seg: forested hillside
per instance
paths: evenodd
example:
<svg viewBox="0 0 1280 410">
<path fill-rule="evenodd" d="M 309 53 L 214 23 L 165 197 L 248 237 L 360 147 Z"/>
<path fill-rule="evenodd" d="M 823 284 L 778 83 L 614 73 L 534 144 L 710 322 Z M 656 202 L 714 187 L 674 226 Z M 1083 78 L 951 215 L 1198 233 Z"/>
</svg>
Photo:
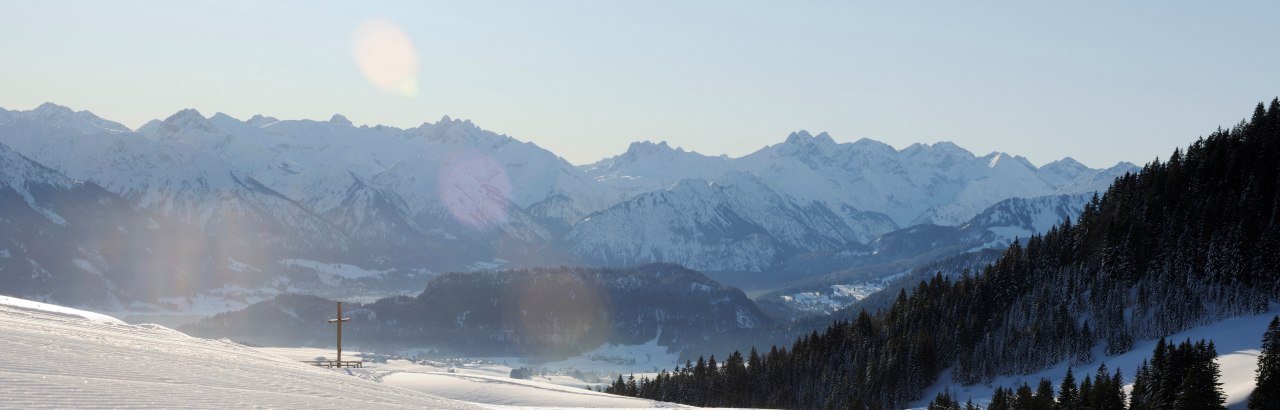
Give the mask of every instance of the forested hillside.
<svg viewBox="0 0 1280 410">
<path fill-rule="evenodd" d="M 573 356 L 604 344 L 635 345 L 651 341 L 681 351 L 718 334 L 735 334 L 772 326 L 774 322 L 738 289 L 724 286 L 695 271 L 668 264 L 651 264 L 629 269 L 589 268 L 544 268 L 444 274 L 432 280 L 418 297 L 391 297 L 364 304 L 350 302 L 345 309 L 355 320 L 345 325 L 347 346 L 369 349 L 430 348 L 440 352 L 467 355 L 511 355 L 546 358 Z M 286 294 L 239 310 L 218 314 L 181 329 L 193 335 L 268 345 L 331 345 L 334 329 L 327 321 L 336 309 L 332 301 L 312 296 Z"/>
<path fill-rule="evenodd" d="M 790 407 L 898 407 L 918 398 L 944 368 L 953 368 L 953 378 L 963 383 L 978 383 L 999 374 L 1024 374 L 1065 360 L 1084 362 L 1098 344 L 1108 353 L 1128 351 L 1134 340 L 1155 338 L 1222 318 L 1265 311 L 1280 295 L 1280 137 L 1280 100 L 1273 100 L 1269 107 L 1259 104 L 1251 119 L 1228 130 L 1221 129 L 1170 156 L 1117 179 L 1104 195 L 1091 201 L 1077 218 L 1008 248 L 1000 259 L 977 275 L 952 280 L 940 275 L 909 292 L 903 291 L 888 310 L 861 313 L 855 320 L 835 323 L 823 332 L 802 337 L 789 348 L 776 348 L 759 358 L 749 354 L 745 373 L 706 363 L 663 376 L 622 393 L 699 405 Z"/>
</svg>

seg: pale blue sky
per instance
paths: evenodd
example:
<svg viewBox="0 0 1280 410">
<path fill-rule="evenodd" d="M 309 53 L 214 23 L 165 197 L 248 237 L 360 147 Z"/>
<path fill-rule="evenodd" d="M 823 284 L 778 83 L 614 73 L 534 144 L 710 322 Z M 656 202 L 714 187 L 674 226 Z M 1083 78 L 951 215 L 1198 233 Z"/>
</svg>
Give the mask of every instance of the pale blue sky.
<svg viewBox="0 0 1280 410">
<path fill-rule="evenodd" d="M 113 2 L 10 1 L 0 7 L 0 108 L 29 109 L 46 100 L 90 111 L 133 127 L 190 106 L 208 115 L 220 111 L 244 119 L 258 112 L 283 118 L 324 119 L 341 112 L 356 123 L 412 126 L 448 115 L 543 146 L 578 164 L 623 152 L 631 141 L 651 138 L 709 154 L 741 155 L 780 141 L 793 130 L 828 131 L 838 142 L 870 137 L 901 148 L 914 142 L 953 141 L 981 155 L 996 150 L 1025 155 L 1037 164 L 1070 155 L 1095 168 L 1121 161 L 1145 162 L 1248 115 L 1254 103 L 1280 95 L 1280 2 L 968 2 L 906 3 L 688 1 L 477 2 Z M 375 18 L 393 21 L 410 36 L 420 65 L 417 95 L 410 98 L 377 88 L 364 78 L 353 57 L 353 31 Z"/>
</svg>

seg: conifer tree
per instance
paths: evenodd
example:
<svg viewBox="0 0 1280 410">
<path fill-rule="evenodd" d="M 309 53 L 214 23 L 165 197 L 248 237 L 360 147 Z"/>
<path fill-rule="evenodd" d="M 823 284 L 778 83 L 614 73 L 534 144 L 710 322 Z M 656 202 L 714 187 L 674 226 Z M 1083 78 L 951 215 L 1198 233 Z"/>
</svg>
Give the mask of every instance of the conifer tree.
<svg viewBox="0 0 1280 410">
<path fill-rule="evenodd" d="M 1152 394 L 1152 382 L 1151 367 L 1145 358 L 1142 363 L 1135 372 L 1134 384 L 1130 396 L 1130 402 L 1129 406 L 1130 410 L 1154 410 Z"/>
<path fill-rule="evenodd" d="M 1038 384 L 1031 408 L 1034 410 L 1052 410 L 1055 404 L 1054 393 L 1051 381 L 1047 378 L 1041 378 Z"/>
<path fill-rule="evenodd" d="M 1248 408 L 1252 410 L 1273 409 L 1280 405 L 1280 316 L 1276 316 L 1270 323 L 1263 337 L 1261 352 L 1258 359 L 1258 366 L 1256 378 L 1256 386 L 1249 399 Z M 1277 103 L 1273 101 L 1273 107 Z"/>
<path fill-rule="evenodd" d="M 1182 357 L 1186 358 L 1185 371 L 1181 384 L 1176 395 L 1173 408 L 1186 410 L 1199 409 L 1225 409 L 1225 395 L 1221 388 L 1219 367 L 1213 359 L 1217 356 L 1216 352 L 1212 344 L 1207 344 L 1202 340 L 1193 345 L 1187 342 L 1179 348 Z"/>
<path fill-rule="evenodd" d="M 1013 406 L 1017 409 L 1032 409 L 1035 405 L 1035 396 L 1033 391 L 1029 385 L 1024 383 L 1017 388 L 1014 394 Z"/>
<path fill-rule="evenodd" d="M 1093 384 L 1089 375 L 1086 374 L 1080 385 L 1079 392 L 1083 405 L 1086 406 L 1090 405 L 1092 403 L 1092 399 L 1094 395 L 1093 390 Z"/>
<path fill-rule="evenodd" d="M 936 395 L 934 399 L 929 404 L 927 408 L 929 410 L 961 410 L 960 404 L 951 395 L 949 390 L 944 390 Z"/>
<path fill-rule="evenodd" d="M 1063 380 L 1060 384 L 1057 399 L 1057 404 L 1055 408 L 1066 410 L 1081 408 L 1083 404 L 1080 398 L 1080 394 L 1076 384 L 1075 378 L 1071 367 L 1069 366 Z"/>
<path fill-rule="evenodd" d="M 1011 393 L 1003 387 L 997 387 L 994 391 L 991 401 L 988 406 L 988 410 L 1013 410 Z"/>
</svg>

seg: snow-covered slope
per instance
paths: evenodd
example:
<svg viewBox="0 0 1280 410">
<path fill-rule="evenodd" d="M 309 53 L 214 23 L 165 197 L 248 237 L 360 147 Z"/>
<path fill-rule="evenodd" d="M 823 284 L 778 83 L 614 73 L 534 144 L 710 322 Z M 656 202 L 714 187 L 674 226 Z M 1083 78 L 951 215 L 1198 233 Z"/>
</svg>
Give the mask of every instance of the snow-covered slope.
<svg viewBox="0 0 1280 410">
<path fill-rule="evenodd" d="M 1227 396 L 1228 409 L 1243 409 L 1254 387 L 1258 356 L 1260 352 L 1262 335 L 1268 324 L 1280 311 L 1273 309 L 1270 313 L 1226 319 L 1219 322 L 1182 331 L 1165 339 L 1176 344 L 1190 338 L 1193 342 L 1203 339 L 1210 340 L 1215 343 L 1219 355 L 1216 361 L 1220 365 L 1222 387 Z M 1033 374 L 1025 375 L 1011 375 L 999 377 L 986 384 L 966 386 L 952 382 L 949 371 L 943 373 L 933 387 L 927 390 L 914 407 L 924 408 L 940 391 L 949 390 L 954 398 L 962 402 L 972 399 L 976 403 L 985 403 L 989 401 L 995 387 L 1015 387 L 1024 383 L 1035 386 L 1041 378 L 1048 378 L 1056 388 L 1066 374 L 1069 363 L 1065 362 Z M 1155 339 L 1136 343 L 1129 352 L 1113 356 L 1103 355 L 1101 345 L 1092 353 L 1096 359 L 1088 363 L 1073 364 L 1073 372 L 1077 380 L 1083 379 L 1085 375 L 1093 375 L 1099 365 L 1104 364 L 1111 370 L 1120 369 L 1124 378 L 1126 392 L 1131 389 L 1135 372 L 1144 359 L 1149 359 L 1156 344 Z"/>
<path fill-rule="evenodd" d="M 886 220 L 874 220 L 851 227 L 838 215 L 816 202 L 801 202 L 772 190 L 752 174 L 736 171 L 721 176 L 715 183 L 698 179 L 681 181 L 669 189 L 643 194 L 581 221 L 566 238 L 576 255 L 588 261 L 607 266 L 626 266 L 655 261 L 677 263 L 699 270 L 722 271 L 760 271 L 772 266 L 785 257 L 800 251 L 833 249 L 851 241 L 866 241 L 892 223 Z"/>
<path fill-rule="evenodd" d="M 174 141 L 153 141 L 133 132 L 102 132 L 85 134 L 77 130 L 28 120 L 12 120 L 0 126 L 0 143 L 6 143 L 29 158 L 75 179 L 93 182 L 145 209 L 202 229 L 212 237 L 221 233 L 274 250 L 289 250 L 316 255 L 343 255 L 349 248 L 341 232 L 306 208 L 236 169 L 233 165 L 209 155 L 189 145 Z M 199 115 L 185 111 L 170 118 L 173 122 L 186 121 Z"/>
<path fill-rule="evenodd" d="M 50 408 L 94 408 L 115 407 L 163 409 L 249 407 L 288 408 L 414 408 L 466 409 L 479 407 L 466 403 L 382 384 L 314 367 L 227 341 L 194 338 L 157 325 L 129 325 L 109 317 L 0 296 L 0 362 L 0 395 L 6 398 L 0 406 L 29 409 Z"/>
<path fill-rule="evenodd" d="M 88 111 L 74 111 L 66 107 L 50 103 L 45 103 L 32 110 L 28 111 L 13 111 L 6 114 L 0 114 L 0 122 L 6 121 L 6 117 L 30 120 L 54 125 L 58 127 L 74 129 L 84 133 L 115 132 L 129 132 L 128 128 L 121 124 L 101 118 Z"/>
<path fill-rule="evenodd" d="M 500 364 L 483 362 L 445 363 L 426 360 L 413 361 L 401 358 L 390 358 L 385 361 L 371 361 L 367 359 L 364 367 L 344 371 L 360 378 L 377 381 L 382 384 L 483 405 L 490 408 L 525 407 L 568 408 L 572 407 L 593 408 L 685 408 L 677 404 L 600 393 L 589 389 L 593 384 L 564 375 L 534 376 L 531 380 L 510 378 L 511 367 Z M 333 357 L 333 349 L 299 348 L 257 348 L 262 351 L 297 360 L 311 360 L 317 357 Z M 344 351 L 344 357 L 370 356 L 354 351 Z"/>
<path fill-rule="evenodd" d="M 890 276 L 957 255 L 991 249 L 1002 249 L 1017 239 L 1026 240 L 1033 234 L 1043 233 L 1067 219 L 1078 215 L 1093 194 L 1077 194 L 1026 198 L 1011 198 L 993 205 L 960 226 L 918 225 L 887 233 L 867 243 L 853 243 L 836 249 L 798 254 L 784 261 L 773 269 L 774 274 L 791 279 L 787 282 L 774 282 L 786 292 L 775 292 L 757 299 L 793 308 L 800 313 L 813 310 L 806 307 L 806 296 L 798 293 L 810 292 L 833 297 L 831 306 L 838 308 L 846 306 L 854 299 L 839 296 L 831 287 L 877 283 Z M 790 296 L 791 300 L 777 301 L 780 296 Z"/>
<path fill-rule="evenodd" d="M 561 384 L 587 385 L 576 380 L 523 380 L 506 377 L 510 369 L 503 366 L 447 368 L 397 359 L 382 363 L 365 359 L 366 367 L 337 370 L 319 368 L 299 362 L 319 356 L 332 357 L 333 350 L 298 348 L 251 348 L 230 341 L 196 338 L 155 324 L 131 325 L 106 315 L 20 299 L 0 296 L 0 362 L 0 395 L 6 398 L 0 407 L 30 409 L 53 408 L 122 408 L 191 409 L 240 407 L 269 408 L 373 409 L 392 408 L 469 409 L 525 407 L 567 408 L 578 407 L 646 408 L 651 407 L 684 407 L 673 404 L 606 394 Z M 343 359 L 358 359 L 362 353 L 347 351 Z"/>
<path fill-rule="evenodd" d="M 665 140 L 658 143 L 644 141 L 632 143 L 625 153 L 582 167 L 586 173 L 601 183 L 619 190 L 626 197 L 633 197 L 643 193 L 670 188 L 676 183 L 686 179 L 696 179 L 713 180 L 731 169 L 731 160 L 726 156 L 707 156 L 677 147 L 673 148 Z"/>
<path fill-rule="evenodd" d="M 1022 157 L 998 152 L 979 157 L 950 142 L 915 144 L 900 150 L 878 141 L 863 139 L 849 143 L 838 143 L 826 133 L 812 134 L 801 130 L 789 135 L 784 142 L 768 146 L 741 158 L 711 157 L 672 148 L 664 144 L 636 143 L 624 154 L 582 167 L 597 180 L 631 195 L 666 187 L 681 179 L 698 178 L 713 181 L 731 169 L 752 173 L 772 189 L 802 201 L 818 201 L 832 208 L 887 214 L 900 228 L 918 224 L 959 225 L 995 203 L 1008 198 L 1091 192 L 1101 189 L 1114 177 L 1137 168 L 1124 162 L 1108 170 L 1090 169 L 1069 158 L 1037 168 Z"/>
</svg>

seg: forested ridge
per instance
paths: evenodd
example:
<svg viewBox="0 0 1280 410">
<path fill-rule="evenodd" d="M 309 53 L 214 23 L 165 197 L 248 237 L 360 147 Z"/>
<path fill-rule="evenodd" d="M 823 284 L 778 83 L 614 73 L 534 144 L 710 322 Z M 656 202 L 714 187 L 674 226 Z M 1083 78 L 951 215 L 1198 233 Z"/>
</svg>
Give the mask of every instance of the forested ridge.
<svg viewBox="0 0 1280 410">
<path fill-rule="evenodd" d="M 954 280 L 940 275 L 900 294 L 889 308 L 875 312 L 862 311 L 852 320 L 834 322 L 828 329 L 801 337 L 788 348 L 774 347 L 765 355 L 732 353 L 723 364 L 705 359 L 636 383 L 616 383 L 611 392 L 696 405 L 782 407 L 895 408 L 917 399 L 943 369 L 952 368 L 955 380 L 964 383 L 984 382 L 999 374 L 1027 374 L 1064 360 L 1087 362 L 1094 346 L 1101 345 L 1108 354 L 1129 351 L 1134 340 L 1151 339 L 1227 317 L 1263 312 L 1280 294 L 1280 156 L 1280 99 L 1266 106 L 1259 104 L 1250 119 L 1230 129 L 1221 129 L 1175 152 L 1165 161 L 1153 160 L 1136 173 L 1120 176 L 1106 192 L 1089 203 L 1079 217 L 1007 248 L 1002 257 L 978 274 L 966 274 Z"/>
</svg>

